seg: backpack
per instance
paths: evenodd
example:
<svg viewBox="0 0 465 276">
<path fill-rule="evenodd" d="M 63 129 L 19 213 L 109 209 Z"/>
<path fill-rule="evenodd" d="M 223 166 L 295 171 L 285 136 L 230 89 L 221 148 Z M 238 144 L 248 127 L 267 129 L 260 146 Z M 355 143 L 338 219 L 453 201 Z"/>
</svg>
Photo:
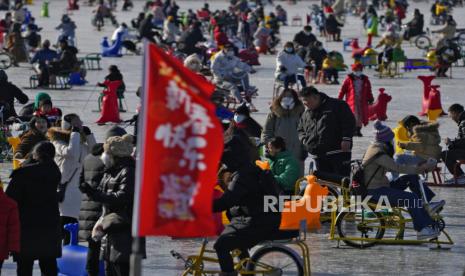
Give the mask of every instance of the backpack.
<svg viewBox="0 0 465 276">
<path fill-rule="evenodd" d="M 363 197 L 363 198 L 367 195 L 368 191 L 368 187 L 371 182 L 381 167 L 382 166 L 378 166 L 378 167 L 374 173 L 370 177 L 367 183 L 365 183 L 365 178 L 364 165 L 363 167 L 362 162 L 361 160 L 356 162 L 356 164 L 352 166 L 352 174 L 350 186 L 351 193 L 354 195 Z M 382 155 L 386 153 L 380 152 L 376 154 L 369 161 L 373 160 Z"/>
</svg>

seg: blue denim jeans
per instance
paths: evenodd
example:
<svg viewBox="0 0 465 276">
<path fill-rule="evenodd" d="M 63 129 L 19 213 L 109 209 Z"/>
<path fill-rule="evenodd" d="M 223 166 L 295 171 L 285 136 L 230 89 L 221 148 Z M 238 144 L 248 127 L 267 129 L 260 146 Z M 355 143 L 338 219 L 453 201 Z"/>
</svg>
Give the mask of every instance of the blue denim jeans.
<svg viewBox="0 0 465 276">
<path fill-rule="evenodd" d="M 416 165 L 421 162 L 425 161 L 426 160 L 418 156 L 411 154 L 400 154 L 394 156 L 394 159 L 397 164 L 406 165 Z M 391 172 L 389 177 L 391 181 L 395 180 L 399 177 L 399 173 L 397 172 Z"/>
<path fill-rule="evenodd" d="M 306 81 L 303 75 L 297 74 L 299 75 L 294 74 L 293 75 L 289 75 L 285 77 L 284 82 L 284 87 L 287 88 L 288 88 L 290 83 L 293 82 L 299 81 L 301 83 L 302 87 L 306 87 Z"/>
<path fill-rule="evenodd" d="M 390 187 L 382 187 L 375 189 L 369 189 L 367 194 L 372 196 L 372 201 L 378 201 L 381 196 L 386 196 L 391 206 L 400 207 L 406 207 L 412 218 L 414 229 L 418 231 L 434 223 L 427 212 L 423 207 L 419 185 L 419 179 L 417 175 L 404 175 L 390 182 Z M 428 187 L 424 186 L 426 200 L 430 201 L 435 195 Z M 412 192 L 407 192 L 403 190 L 409 187 Z"/>
</svg>

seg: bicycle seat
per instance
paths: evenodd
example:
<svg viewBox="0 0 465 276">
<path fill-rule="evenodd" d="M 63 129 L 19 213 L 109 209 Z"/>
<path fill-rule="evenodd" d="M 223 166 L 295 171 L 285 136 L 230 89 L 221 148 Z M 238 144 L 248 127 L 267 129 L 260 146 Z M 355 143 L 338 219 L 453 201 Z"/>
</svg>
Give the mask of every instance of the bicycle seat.
<svg viewBox="0 0 465 276">
<path fill-rule="evenodd" d="M 321 171 L 315 171 L 313 174 L 319 179 L 324 180 L 322 181 L 332 182 L 337 184 L 341 184 L 345 176 L 340 175 Z"/>
<path fill-rule="evenodd" d="M 271 240 L 287 240 L 298 237 L 299 235 L 299 230 L 280 230 L 275 233 L 275 235 L 274 233 L 270 239 Z"/>
</svg>

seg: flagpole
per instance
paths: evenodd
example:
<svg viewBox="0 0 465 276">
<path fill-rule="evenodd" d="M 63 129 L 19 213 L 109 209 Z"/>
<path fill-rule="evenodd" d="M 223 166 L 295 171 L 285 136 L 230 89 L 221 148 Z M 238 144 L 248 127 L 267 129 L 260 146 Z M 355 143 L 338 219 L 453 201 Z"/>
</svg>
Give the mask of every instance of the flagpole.
<svg viewBox="0 0 465 276">
<path fill-rule="evenodd" d="M 138 128 L 139 132 L 137 136 L 137 153 L 136 157 L 137 161 L 136 172 L 137 170 L 136 177 L 135 190 L 133 208 L 132 235 L 133 240 L 131 249 L 132 251 L 130 258 L 130 276 L 142 276 L 142 260 L 144 252 L 143 247 L 145 244 L 145 239 L 139 236 L 140 210 L 140 191 L 142 186 L 141 179 L 142 179 L 144 154 L 143 147 L 144 142 L 143 139 L 145 131 L 144 123 L 147 110 L 145 103 L 147 89 L 146 85 L 147 77 L 146 64 L 148 56 L 148 41 L 143 38 L 144 47 L 143 45 L 144 53 L 142 56 L 143 60 L 142 64 L 143 64 L 142 92 L 140 96 L 141 102 L 141 109 L 138 118 Z"/>
</svg>

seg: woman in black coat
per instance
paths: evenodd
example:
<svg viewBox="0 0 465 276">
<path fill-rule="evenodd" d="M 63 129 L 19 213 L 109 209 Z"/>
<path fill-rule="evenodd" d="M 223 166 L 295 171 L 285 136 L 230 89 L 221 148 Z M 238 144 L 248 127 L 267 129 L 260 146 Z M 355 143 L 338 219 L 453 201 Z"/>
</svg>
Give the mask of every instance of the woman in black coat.
<svg viewBox="0 0 465 276">
<path fill-rule="evenodd" d="M 106 264 L 106 275 L 129 275 L 129 257 L 131 253 L 131 245 L 132 241 L 131 232 L 132 213 L 135 179 L 135 161 L 131 156 L 133 150 L 132 135 L 125 135 L 122 137 L 112 137 L 108 138 L 104 145 L 104 152 L 102 156 L 102 160 L 106 169 L 100 185 L 98 189 L 93 187 L 88 183 L 81 183 L 80 188 L 82 192 L 87 194 L 89 198 L 97 202 L 101 202 L 104 207 L 105 212 L 103 221 L 100 229 L 107 235 L 105 250 L 103 254 Z M 110 215 L 121 220 L 114 222 L 114 219 L 109 219 Z"/>
<path fill-rule="evenodd" d="M 43 275 L 57 275 L 57 267 L 56 258 L 61 256 L 61 239 L 60 218 L 58 206 L 57 192 L 57 188 L 61 180 L 61 173 L 54 161 L 55 151 L 53 144 L 43 141 L 36 145 L 32 152 L 33 161 L 13 171 L 10 177 L 11 179 L 7 189 L 6 194 L 17 202 L 19 211 L 21 228 L 21 247 L 20 252 L 16 259 L 18 263 L 17 269 L 18 275 L 32 275 L 34 260 L 39 260 L 40 269 Z"/>
</svg>

